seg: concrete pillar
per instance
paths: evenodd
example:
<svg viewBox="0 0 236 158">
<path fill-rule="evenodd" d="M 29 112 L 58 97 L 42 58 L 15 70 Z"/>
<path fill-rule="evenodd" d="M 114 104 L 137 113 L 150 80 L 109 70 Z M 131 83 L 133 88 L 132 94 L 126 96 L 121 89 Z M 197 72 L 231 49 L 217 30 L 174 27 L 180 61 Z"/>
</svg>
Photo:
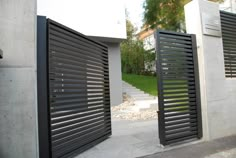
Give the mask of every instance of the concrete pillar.
<svg viewBox="0 0 236 158">
<path fill-rule="evenodd" d="M 221 31 L 220 24 L 219 4 L 211 2 L 202 0 L 193 0 L 185 6 L 186 27 L 188 33 L 196 34 L 197 39 L 198 51 L 198 56 L 200 76 L 201 97 L 202 107 L 203 131 L 203 137 L 205 140 L 209 140 L 231 135 L 236 134 L 236 125 L 234 122 L 236 119 L 235 111 L 236 113 L 236 79 L 225 79 L 224 60 L 222 39 L 221 35 L 213 31 L 208 28 L 205 32 L 206 27 L 203 26 L 207 23 L 217 28 L 219 33 Z M 206 21 L 203 19 L 207 19 Z"/>
<path fill-rule="evenodd" d="M 122 93 L 122 82 L 121 65 L 121 60 L 120 47 L 120 43 L 106 43 L 107 47 L 108 45 L 109 57 L 109 62 L 110 84 L 110 88 L 111 106 L 113 106 L 118 105 L 122 103 L 122 98 L 123 100 Z"/>
<path fill-rule="evenodd" d="M 0 158 L 34 158 L 38 157 L 37 136 L 37 97 L 36 66 L 36 0 L 0 0 L 0 48 L 3 53 L 3 59 L 0 59 Z"/>
</svg>

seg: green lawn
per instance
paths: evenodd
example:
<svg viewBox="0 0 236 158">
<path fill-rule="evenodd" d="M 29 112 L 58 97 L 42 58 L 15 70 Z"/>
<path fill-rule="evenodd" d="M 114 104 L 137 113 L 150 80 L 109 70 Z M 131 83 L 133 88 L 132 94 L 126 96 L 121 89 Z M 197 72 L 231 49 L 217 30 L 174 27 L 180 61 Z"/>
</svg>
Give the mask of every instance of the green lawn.
<svg viewBox="0 0 236 158">
<path fill-rule="evenodd" d="M 139 89 L 145 92 L 151 94 L 149 95 L 157 96 L 157 78 L 153 76 L 145 76 L 141 75 L 127 74 L 123 73 L 122 76 L 122 80 L 123 80 L 134 86 Z"/>
</svg>

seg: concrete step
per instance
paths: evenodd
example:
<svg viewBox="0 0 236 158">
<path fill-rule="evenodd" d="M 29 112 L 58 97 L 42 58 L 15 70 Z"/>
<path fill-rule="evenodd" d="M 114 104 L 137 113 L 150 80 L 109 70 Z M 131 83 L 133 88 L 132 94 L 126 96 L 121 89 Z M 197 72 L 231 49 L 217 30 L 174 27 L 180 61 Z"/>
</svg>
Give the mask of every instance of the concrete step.
<svg viewBox="0 0 236 158">
<path fill-rule="evenodd" d="M 128 94 L 132 97 L 149 97 L 151 95 L 147 94 L 143 93 L 144 94 Z"/>
<path fill-rule="evenodd" d="M 129 90 L 125 89 L 127 90 L 123 90 L 124 92 L 131 93 L 142 93 L 144 91 L 138 90 Z"/>
<path fill-rule="evenodd" d="M 133 94 L 146 94 L 142 91 L 129 91 L 128 94 L 132 95 Z"/>
<path fill-rule="evenodd" d="M 146 100 L 136 101 L 134 102 L 135 106 L 134 105 L 133 110 L 138 111 L 138 112 L 147 110 L 152 109 L 158 111 L 158 100 L 156 99 L 152 99 L 154 100 Z"/>
<path fill-rule="evenodd" d="M 133 87 L 129 87 L 127 88 L 128 87 L 122 89 L 129 90 L 139 90 L 137 88 Z"/>
<path fill-rule="evenodd" d="M 156 98 L 154 97 L 149 96 L 147 97 L 133 97 L 134 100 L 152 100 Z"/>
<path fill-rule="evenodd" d="M 152 100 L 156 98 L 154 96 L 150 96 L 150 95 L 145 93 L 139 89 L 137 89 L 137 88 L 133 86 L 128 84 L 129 83 L 123 82 L 123 93 L 127 94 L 129 96 L 135 100 L 143 100 L 147 101 L 148 100 Z"/>
</svg>

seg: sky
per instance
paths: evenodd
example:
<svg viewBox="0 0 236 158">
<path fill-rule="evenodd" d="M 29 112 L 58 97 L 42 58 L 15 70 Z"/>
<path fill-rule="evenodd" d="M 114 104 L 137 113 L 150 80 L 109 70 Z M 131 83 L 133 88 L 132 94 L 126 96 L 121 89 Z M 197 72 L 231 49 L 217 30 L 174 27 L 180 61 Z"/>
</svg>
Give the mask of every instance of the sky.
<svg viewBox="0 0 236 158">
<path fill-rule="evenodd" d="M 142 5 L 143 7 L 143 4 L 144 0 L 124 0 L 125 6 L 127 8 L 129 15 L 129 17 L 132 23 L 133 23 L 139 30 L 142 25 L 143 13 L 143 10 L 144 12 Z"/>
</svg>

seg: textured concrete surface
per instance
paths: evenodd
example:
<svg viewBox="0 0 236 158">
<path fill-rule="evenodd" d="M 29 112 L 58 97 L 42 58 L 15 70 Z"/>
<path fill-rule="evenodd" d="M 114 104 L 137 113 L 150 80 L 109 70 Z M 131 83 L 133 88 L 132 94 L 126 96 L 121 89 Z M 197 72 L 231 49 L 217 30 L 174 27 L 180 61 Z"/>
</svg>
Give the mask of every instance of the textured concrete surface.
<svg viewBox="0 0 236 158">
<path fill-rule="evenodd" d="M 188 33 L 196 34 L 198 50 L 198 61 L 200 77 L 202 118 L 203 122 L 203 136 L 205 140 L 211 140 L 232 135 L 236 134 L 236 124 L 232 122 L 236 119 L 236 110 L 235 106 L 236 102 L 236 80 L 231 78 L 225 78 L 224 59 L 223 46 L 221 37 L 216 37 L 203 34 L 202 23 L 202 13 L 207 14 L 211 17 L 215 17 L 220 18 L 219 7 L 217 3 L 201 0 L 194 0 L 189 3 L 185 6 L 186 28 Z"/>
<path fill-rule="evenodd" d="M 0 158 L 37 158 L 37 104 L 37 95 L 36 88 L 37 84 L 36 79 L 36 29 L 36 0 L 21 0 L 17 1 L 13 0 L 0 0 L 0 48 L 3 52 L 3 59 L 0 60 Z"/>
<path fill-rule="evenodd" d="M 233 149 L 228 150 L 220 152 L 219 152 L 215 154 L 210 155 L 204 158 L 235 158 L 236 156 L 236 148 Z"/>
<path fill-rule="evenodd" d="M 159 146 L 158 131 L 158 125 L 157 120 L 143 121 L 135 121 L 117 120 L 113 120 L 113 127 L 112 125 L 113 132 L 112 136 L 108 139 L 101 143 L 91 149 L 90 149 L 76 157 L 77 158 L 133 158 L 152 154 L 160 151 L 163 149 Z"/>
<path fill-rule="evenodd" d="M 155 154 L 143 157 L 144 158 L 235 158 L 236 156 L 236 135 L 234 136 L 233 136 L 222 138 L 215 140 L 207 142 L 200 143 L 183 147 L 176 149 Z"/>
<path fill-rule="evenodd" d="M 110 90 L 111 106 L 113 106 L 121 104 L 122 102 L 123 97 L 122 96 L 122 82 L 121 65 L 121 60 L 120 47 L 120 43 L 104 43 L 108 46 L 109 56 L 109 68 L 110 86 Z"/>
</svg>

